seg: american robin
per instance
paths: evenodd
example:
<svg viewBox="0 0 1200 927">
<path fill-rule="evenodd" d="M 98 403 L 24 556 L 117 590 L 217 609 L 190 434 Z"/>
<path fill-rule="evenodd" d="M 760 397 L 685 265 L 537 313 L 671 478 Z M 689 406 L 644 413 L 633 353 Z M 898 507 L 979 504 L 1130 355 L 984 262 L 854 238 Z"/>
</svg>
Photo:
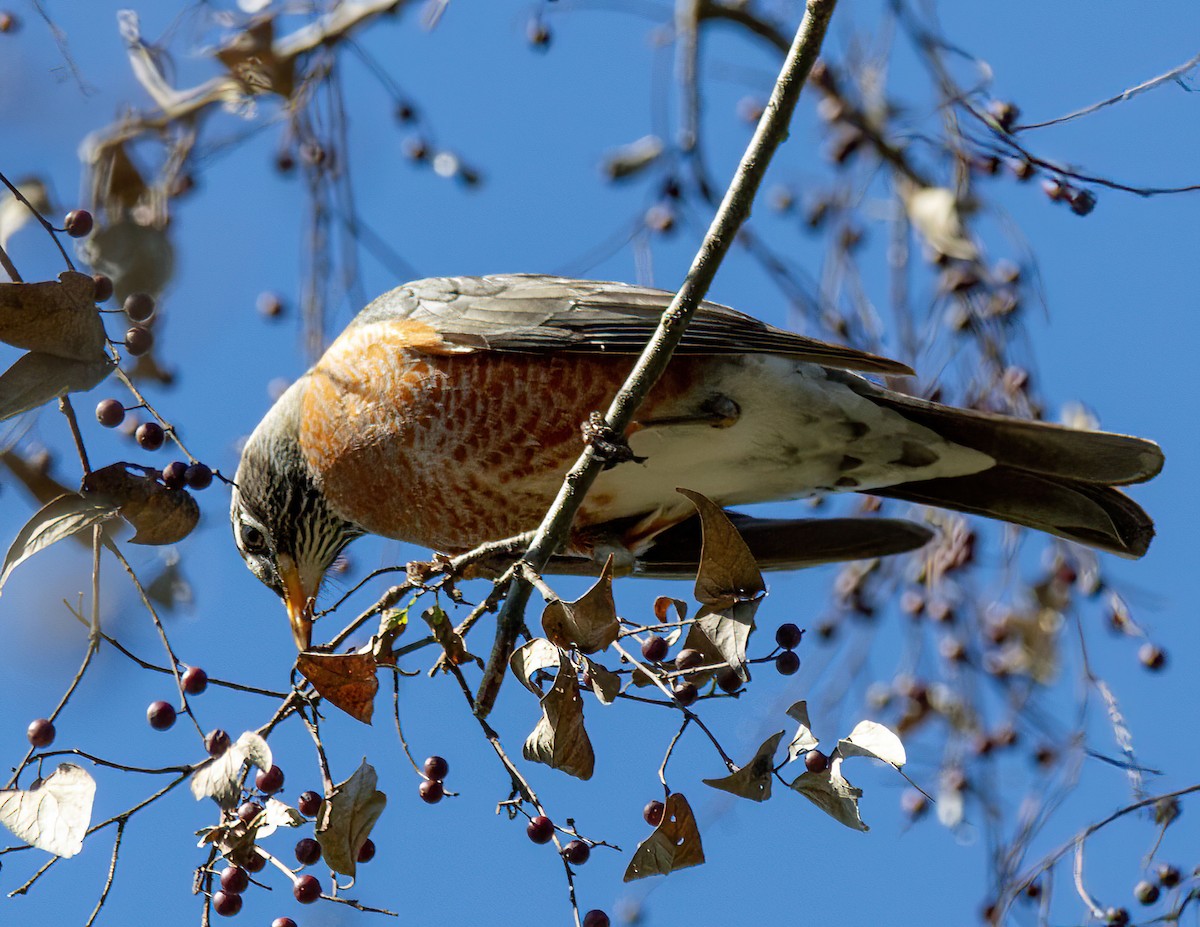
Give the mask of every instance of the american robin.
<svg viewBox="0 0 1200 927">
<path fill-rule="evenodd" d="M 286 391 L 248 439 L 236 477 L 231 514 L 236 544 L 251 570 L 285 601 L 298 647 L 308 647 L 316 592 L 329 565 L 350 540 L 369 532 L 451 553 L 536 528 L 581 447 L 580 425 L 614 396 L 673 294 L 639 286 L 531 275 L 426 279 L 400 286 L 366 306 L 315 365 Z M 616 550 L 628 572 L 669 576 L 694 567 L 699 549 L 693 507 L 676 487 L 692 489 L 725 506 L 798 498 L 824 492 L 859 491 L 993 517 L 1130 557 L 1144 555 L 1154 531 L 1148 515 L 1115 487 L 1150 479 L 1164 460 L 1157 444 L 1136 437 L 1079 430 L 940 405 L 885 389 L 855 373 L 910 375 L 905 364 L 784 331 L 718 304 L 702 305 L 666 373 L 651 393 L 626 437 L 634 458 L 602 473 L 580 510 L 560 569 L 594 570 L 595 560 Z M 918 547 L 931 533 L 914 523 L 887 519 L 785 520 L 743 519 L 738 526 L 767 568 L 875 556 Z"/>
</svg>

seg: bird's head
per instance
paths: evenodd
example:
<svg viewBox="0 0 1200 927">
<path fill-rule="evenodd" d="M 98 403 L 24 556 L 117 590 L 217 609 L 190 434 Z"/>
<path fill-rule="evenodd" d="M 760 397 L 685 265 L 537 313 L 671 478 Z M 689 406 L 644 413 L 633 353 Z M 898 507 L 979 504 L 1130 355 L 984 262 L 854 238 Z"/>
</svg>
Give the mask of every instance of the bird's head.
<svg viewBox="0 0 1200 927">
<path fill-rule="evenodd" d="M 347 543 L 364 532 L 335 513 L 310 472 L 299 444 L 299 382 L 280 399 L 247 440 L 235 479 L 231 507 L 231 521 L 235 542 L 249 569 L 283 600 L 297 647 L 305 651 L 310 645 L 315 598 L 328 568 Z"/>
</svg>

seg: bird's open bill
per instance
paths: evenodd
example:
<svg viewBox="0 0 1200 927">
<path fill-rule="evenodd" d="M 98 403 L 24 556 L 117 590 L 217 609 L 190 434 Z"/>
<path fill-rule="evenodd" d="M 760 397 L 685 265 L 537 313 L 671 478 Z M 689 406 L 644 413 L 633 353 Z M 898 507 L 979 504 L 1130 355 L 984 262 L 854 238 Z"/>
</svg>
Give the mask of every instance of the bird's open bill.
<svg viewBox="0 0 1200 927">
<path fill-rule="evenodd" d="M 299 651 L 307 651 L 310 645 L 313 619 L 314 599 L 303 587 L 297 566 L 292 558 L 285 554 L 279 554 L 277 565 L 284 591 L 285 605 L 296 645 Z"/>
</svg>

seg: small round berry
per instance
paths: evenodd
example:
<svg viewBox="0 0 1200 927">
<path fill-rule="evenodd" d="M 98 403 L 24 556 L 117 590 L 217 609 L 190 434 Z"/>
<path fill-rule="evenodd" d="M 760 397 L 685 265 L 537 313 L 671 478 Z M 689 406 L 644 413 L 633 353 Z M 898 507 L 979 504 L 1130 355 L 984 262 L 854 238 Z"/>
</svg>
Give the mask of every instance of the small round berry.
<svg viewBox="0 0 1200 927">
<path fill-rule="evenodd" d="M 119 400 L 112 398 L 102 400 L 97 404 L 95 412 L 97 420 L 103 427 L 114 428 L 121 424 L 125 417 L 125 408 Z"/>
<path fill-rule="evenodd" d="M 1158 900 L 1160 893 L 1159 886 L 1147 880 L 1141 880 L 1134 886 L 1134 895 L 1138 902 L 1144 905 L 1152 905 Z"/>
<path fill-rule="evenodd" d="M 322 849 L 320 844 L 317 840 L 307 837 L 301 839 L 296 843 L 294 851 L 296 860 L 302 865 L 312 865 L 320 860 L 322 853 Z"/>
<path fill-rule="evenodd" d="M 1130 916 L 1128 910 L 1123 907 L 1110 907 L 1104 913 L 1105 922 L 1113 927 L 1124 927 L 1130 923 Z"/>
<path fill-rule="evenodd" d="M 173 461 L 163 468 L 162 473 L 162 481 L 167 488 L 175 490 L 182 489 L 186 482 L 186 472 L 188 468 L 188 463 L 181 461 Z"/>
<path fill-rule="evenodd" d="M 421 782 L 418 789 L 420 798 L 426 803 L 433 804 L 440 802 L 444 795 L 444 785 L 440 780 L 432 779 L 426 779 Z"/>
<path fill-rule="evenodd" d="M 172 727 L 176 719 L 176 710 L 173 705 L 165 701 L 160 700 L 149 704 L 147 711 L 147 719 L 151 727 L 160 731 L 164 731 Z"/>
<path fill-rule="evenodd" d="M 376 847 L 373 841 L 368 837 L 359 848 L 356 859 L 360 863 L 366 863 L 372 860 L 376 853 Z"/>
<path fill-rule="evenodd" d="M 279 917 L 272 921 L 271 927 L 298 927 L 295 921 L 289 917 Z"/>
<path fill-rule="evenodd" d="M 421 136 L 411 136 L 405 139 L 402 146 L 403 154 L 410 160 L 417 162 L 425 161 L 429 156 L 430 152 L 428 144 Z"/>
<path fill-rule="evenodd" d="M 1008 133 L 1014 125 L 1020 114 L 1019 108 L 1011 102 L 1002 100 L 993 100 L 988 105 L 987 110 L 1002 130 Z"/>
<path fill-rule="evenodd" d="M 798 655 L 792 650 L 785 650 L 776 657 L 775 662 L 776 668 L 779 673 L 783 675 L 791 675 L 795 673 L 799 670 L 801 661 Z"/>
<path fill-rule="evenodd" d="M 915 788 L 909 788 L 901 796 L 901 808 L 908 817 L 915 819 L 923 815 L 928 809 L 928 800 L 925 795 Z"/>
<path fill-rule="evenodd" d="M 124 301 L 122 307 L 126 315 L 132 322 L 141 323 L 148 321 L 155 314 L 156 304 L 155 299 L 149 294 L 142 292 L 135 292 L 127 296 Z"/>
<path fill-rule="evenodd" d="M 248 873 L 257 873 L 263 870 L 266 864 L 266 858 L 252 849 L 240 864 Z"/>
<path fill-rule="evenodd" d="M 237 866 L 229 866 L 222 871 L 220 879 L 221 886 L 224 891 L 234 894 L 240 894 L 245 891 L 249 884 L 249 875 L 245 868 Z"/>
<path fill-rule="evenodd" d="M 181 679 L 183 691 L 189 695 L 198 695 L 202 693 L 206 690 L 208 682 L 207 673 L 201 667 L 195 666 L 189 666 L 182 675 Z"/>
<path fill-rule="evenodd" d="M 213 480 L 213 474 L 211 468 L 202 463 L 196 463 L 187 467 L 184 474 L 184 479 L 188 486 L 195 490 L 202 490 L 210 486 Z"/>
<path fill-rule="evenodd" d="M 255 781 L 256 787 L 262 792 L 266 794 L 272 794 L 281 790 L 284 783 L 284 774 L 281 768 L 276 765 L 272 765 L 268 770 L 261 770 L 257 773 Z"/>
<path fill-rule="evenodd" d="M 416 107 L 409 101 L 403 100 L 396 104 L 394 111 L 394 116 L 399 123 L 409 123 L 414 121 L 417 117 Z"/>
<path fill-rule="evenodd" d="M 96 303 L 103 303 L 112 297 L 114 290 L 113 280 L 105 274 L 94 274 L 92 278 L 94 286 L 94 293 L 93 298 Z"/>
<path fill-rule="evenodd" d="M 581 840 L 576 839 L 569 842 L 563 847 L 562 854 L 567 861 L 575 865 L 582 865 L 587 862 L 590 856 L 590 848 L 588 844 Z"/>
<path fill-rule="evenodd" d="M 314 791 L 309 790 L 304 792 L 299 796 L 298 803 L 298 809 L 300 813 L 307 817 L 315 817 L 319 812 L 322 802 L 322 798 L 320 794 Z"/>
<path fill-rule="evenodd" d="M 240 912 L 243 902 L 242 898 L 239 894 L 223 891 L 217 891 L 212 897 L 212 903 L 213 909 L 218 915 L 225 916 L 233 916 Z"/>
<path fill-rule="evenodd" d="M 16 16 L 6 10 L 0 13 L 0 34 L 5 34 L 14 33 L 18 30 L 20 23 Z"/>
<path fill-rule="evenodd" d="M 532 47 L 542 50 L 548 49 L 551 42 L 552 35 L 546 23 L 539 17 L 532 17 L 527 24 L 526 31 L 527 40 Z"/>
<path fill-rule="evenodd" d="M 699 694 L 697 687 L 691 682 L 684 681 L 675 684 L 672 690 L 675 699 L 682 707 L 687 707 L 694 703 L 697 699 Z"/>
<path fill-rule="evenodd" d="M 132 356 L 140 356 L 148 352 L 153 346 L 154 338 L 149 329 L 139 325 L 129 327 L 125 334 L 125 346 L 128 353 Z"/>
<path fill-rule="evenodd" d="M 283 314 L 284 308 L 284 304 L 282 299 L 278 294 L 271 292 L 264 292 L 259 294 L 256 300 L 256 307 L 259 313 L 266 318 L 278 318 Z"/>
<path fill-rule="evenodd" d="M 1166 660 L 1166 654 L 1161 648 L 1151 642 L 1145 642 L 1139 649 L 1138 654 L 1138 658 L 1142 665 L 1148 669 L 1155 671 L 1161 670 L 1165 666 Z"/>
<path fill-rule="evenodd" d="M 669 649 L 669 645 L 665 638 L 656 635 L 650 637 L 641 644 L 641 651 L 645 660 L 652 662 L 659 662 L 665 658 Z"/>
<path fill-rule="evenodd" d="M 775 636 L 777 645 L 786 650 L 794 650 L 801 642 L 803 632 L 795 623 L 785 623 L 777 628 Z"/>
<path fill-rule="evenodd" d="M 49 746 L 53 743 L 56 733 L 54 724 L 46 718 L 39 718 L 30 723 L 27 729 L 27 739 L 34 748 L 44 748 Z"/>
<path fill-rule="evenodd" d="M 1042 188 L 1045 194 L 1050 200 L 1055 202 L 1066 199 L 1071 189 L 1059 179 L 1048 178 L 1042 181 Z"/>
<path fill-rule="evenodd" d="M 1162 864 L 1157 867 L 1156 873 L 1159 883 L 1165 888 L 1175 888 L 1180 882 L 1182 877 L 1180 871 L 1176 866 L 1168 864 Z"/>
<path fill-rule="evenodd" d="M 698 666 L 702 664 L 704 659 L 702 653 L 698 650 L 689 648 L 681 651 L 677 656 L 675 660 L 675 666 L 677 670 L 687 670 Z"/>
<path fill-rule="evenodd" d="M 737 672 L 732 669 L 726 669 L 717 674 L 715 682 L 722 691 L 731 694 L 738 691 L 743 686 L 743 681 L 739 676 Z"/>
<path fill-rule="evenodd" d="M 71 210 L 64 219 L 64 229 L 69 236 L 79 238 L 87 236 L 93 230 L 94 222 L 92 214 L 86 210 Z"/>
<path fill-rule="evenodd" d="M 819 750 L 810 750 L 805 756 L 805 766 L 808 772 L 815 773 L 821 773 L 827 769 L 829 763 L 828 756 Z"/>
<path fill-rule="evenodd" d="M 644 223 L 650 230 L 663 234 L 669 233 L 675 228 L 676 220 L 676 212 L 671 206 L 665 203 L 659 203 L 651 206 L 644 215 Z"/>
<path fill-rule="evenodd" d="M 205 738 L 205 749 L 211 756 L 216 757 L 224 755 L 231 745 L 231 739 L 229 734 L 223 729 L 214 729 L 207 734 Z"/>
<path fill-rule="evenodd" d="M 530 840 L 536 844 L 544 844 L 549 842 L 553 837 L 555 829 L 553 822 L 543 814 L 532 818 L 528 823 L 526 831 Z"/>
<path fill-rule="evenodd" d="M 591 909 L 584 916 L 581 923 L 583 927 L 610 927 L 610 919 L 605 911 L 598 909 Z"/>
<path fill-rule="evenodd" d="M 447 777 L 449 769 L 447 760 L 440 756 L 435 755 L 429 757 L 424 761 L 423 768 L 424 774 L 427 779 L 436 780 L 443 780 Z"/>
<path fill-rule="evenodd" d="M 304 904 L 308 904 L 317 900 L 321 894 L 321 887 L 317 877 L 307 874 L 301 876 L 294 881 L 293 894 L 297 901 Z"/>
<path fill-rule="evenodd" d="M 243 822 L 248 824 L 254 820 L 262 812 L 263 808 L 258 802 L 246 801 L 239 806 L 237 813 L 238 818 Z"/>
<path fill-rule="evenodd" d="M 140 447 L 147 451 L 155 451 L 161 448 L 165 440 L 165 433 L 163 428 L 156 422 L 151 421 L 140 424 L 135 432 L 135 438 Z"/>
<path fill-rule="evenodd" d="M 653 800 L 646 804 L 643 810 L 643 817 L 647 824 L 656 827 L 661 823 L 665 809 L 664 802 Z"/>
<path fill-rule="evenodd" d="M 1091 213 L 1094 209 L 1096 205 L 1096 196 L 1092 191 L 1084 189 L 1073 190 L 1069 200 L 1069 206 L 1072 212 L 1081 216 L 1085 216 Z"/>
<path fill-rule="evenodd" d="M 1037 169 L 1031 162 L 1022 158 L 1012 158 L 1007 160 L 1007 165 L 1009 170 L 1019 182 L 1024 182 L 1030 180 L 1036 175 Z"/>
<path fill-rule="evenodd" d="M 276 155 L 275 162 L 275 167 L 278 172 L 282 174 L 290 173 L 295 167 L 295 159 L 293 154 L 289 151 L 281 151 Z"/>
</svg>

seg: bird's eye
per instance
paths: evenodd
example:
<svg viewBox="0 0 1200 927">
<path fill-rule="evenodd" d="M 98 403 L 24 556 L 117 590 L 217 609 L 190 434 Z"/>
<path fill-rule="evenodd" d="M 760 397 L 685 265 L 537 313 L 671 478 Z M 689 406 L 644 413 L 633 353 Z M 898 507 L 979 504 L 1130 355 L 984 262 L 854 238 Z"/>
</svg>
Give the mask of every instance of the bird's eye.
<svg viewBox="0 0 1200 927">
<path fill-rule="evenodd" d="M 253 554 L 261 553 L 266 550 L 267 544 L 266 539 L 262 531 L 251 525 L 246 524 L 241 527 L 240 533 L 240 537 L 243 549 L 248 553 Z"/>
</svg>

